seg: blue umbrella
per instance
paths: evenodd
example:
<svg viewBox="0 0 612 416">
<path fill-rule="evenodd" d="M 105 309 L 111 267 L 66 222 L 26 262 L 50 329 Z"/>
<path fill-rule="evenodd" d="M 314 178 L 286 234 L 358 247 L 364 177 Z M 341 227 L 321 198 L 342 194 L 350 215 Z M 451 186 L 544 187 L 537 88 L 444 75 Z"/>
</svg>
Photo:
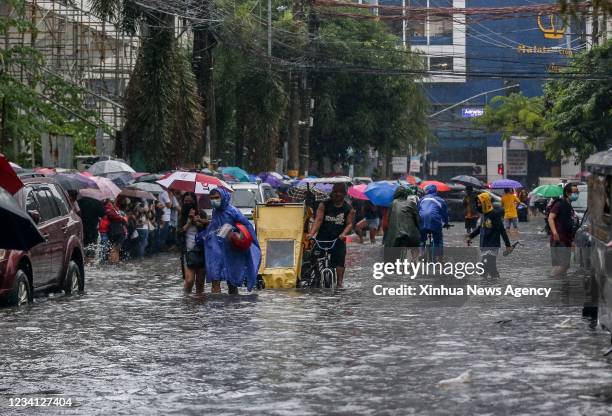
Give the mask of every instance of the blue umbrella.
<svg viewBox="0 0 612 416">
<path fill-rule="evenodd" d="M 522 188 L 523 187 L 521 183 L 520 182 L 508 179 L 498 179 L 500 180 L 493 181 L 490 186 L 491 189 L 503 189 L 507 188 L 514 189 Z"/>
<path fill-rule="evenodd" d="M 394 194 L 399 185 L 397 182 L 383 181 L 369 183 L 365 191 L 365 194 L 374 205 L 386 207 L 390 207 L 392 204 Z"/>
<path fill-rule="evenodd" d="M 250 178 L 248 173 L 242 169 L 238 167 L 224 167 L 221 172 L 225 174 L 229 175 L 233 177 L 237 180 L 241 182 L 250 182 Z"/>
</svg>

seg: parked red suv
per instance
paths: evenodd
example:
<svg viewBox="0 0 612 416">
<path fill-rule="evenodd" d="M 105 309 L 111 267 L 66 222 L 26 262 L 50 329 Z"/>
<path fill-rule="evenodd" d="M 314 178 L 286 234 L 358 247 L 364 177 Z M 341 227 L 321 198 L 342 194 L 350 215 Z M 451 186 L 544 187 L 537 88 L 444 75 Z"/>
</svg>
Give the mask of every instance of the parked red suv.
<svg viewBox="0 0 612 416">
<path fill-rule="evenodd" d="M 82 242 L 82 223 L 62 187 L 50 177 L 35 176 L 21 178 L 25 186 L 14 196 L 17 201 L 33 218 L 46 241 L 37 245 L 28 251 L 10 250 L 0 250 L 0 300 L 11 305 L 19 305 L 33 301 L 33 291 L 62 289 L 67 293 L 82 291 L 84 287 L 84 268 Z"/>
</svg>

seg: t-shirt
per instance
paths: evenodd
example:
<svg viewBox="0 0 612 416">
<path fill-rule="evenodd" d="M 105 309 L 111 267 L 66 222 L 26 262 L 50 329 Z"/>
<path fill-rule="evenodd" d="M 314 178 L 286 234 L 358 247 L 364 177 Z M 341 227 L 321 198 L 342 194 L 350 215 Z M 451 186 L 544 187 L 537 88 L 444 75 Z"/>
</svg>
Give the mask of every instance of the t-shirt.
<svg viewBox="0 0 612 416">
<path fill-rule="evenodd" d="M 347 224 L 349 214 L 352 208 L 349 204 L 345 202 L 340 207 L 336 207 L 332 201 L 326 201 L 324 204 L 325 209 L 323 222 L 317 234 L 317 239 L 323 241 L 330 241 L 338 238 L 346 226 Z"/>
<path fill-rule="evenodd" d="M 165 222 L 169 222 L 171 218 L 171 207 L 170 209 L 165 205 L 171 202 L 171 200 L 169 194 L 166 190 L 164 192 L 160 194 L 159 199 L 160 202 L 164 205 L 162 214 L 161 221 Z"/>
<path fill-rule="evenodd" d="M 573 231 L 574 215 L 574 211 L 570 203 L 564 199 L 558 199 L 553 204 L 549 212 L 555 214 L 555 227 L 559 236 L 559 240 L 569 246 L 573 240 L 574 235 Z M 552 242 L 552 235 L 551 240 Z"/>
<path fill-rule="evenodd" d="M 507 193 L 501 198 L 501 202 L 504 209 L 504 218 L 507 219 L 514 218 L 518 217 L 517 209 L 516 205 L 520 203 L 520 200 L 515 195 L 511 193 Z"/>
</svg>

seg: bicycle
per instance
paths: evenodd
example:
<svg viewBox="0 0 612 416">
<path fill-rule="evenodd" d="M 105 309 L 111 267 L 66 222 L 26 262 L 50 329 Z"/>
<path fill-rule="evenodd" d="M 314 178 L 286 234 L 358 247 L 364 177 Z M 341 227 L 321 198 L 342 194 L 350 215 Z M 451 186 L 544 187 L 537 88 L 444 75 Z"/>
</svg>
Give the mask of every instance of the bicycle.
<svg viewBox="0 0 612 416">
<path fill-rule="evenodd" d="M 424 246 L 422 256 L 425 262 L 434 262 L 436 258 L 435 253 L 435 247 L 433 241 L 433 233 L 429 230 L 426 235 L 426 241 Z M 447 224 L 442 227 L 448 229 L 454 226 L 453 224 Z"/>
<path fill-rule="evenodd" d="M 314 245 L 311 254 L 312 261 L 309 287 L 337 288 L 337 277 L 335 268 L 331 266 L 331 251 L 335 246 L 338 239 L 336 239 L 329 241 L 323 241 L 312 238 Z"/>
</svg>

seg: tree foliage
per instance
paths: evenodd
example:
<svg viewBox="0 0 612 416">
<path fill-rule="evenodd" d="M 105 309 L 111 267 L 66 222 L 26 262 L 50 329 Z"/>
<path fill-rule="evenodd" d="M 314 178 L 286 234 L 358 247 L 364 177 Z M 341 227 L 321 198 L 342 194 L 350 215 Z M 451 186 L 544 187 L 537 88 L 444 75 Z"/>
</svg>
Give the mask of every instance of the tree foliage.
<svg viewBox="0 0 612 416">
<path fill-rule="evenodd" d="M 361 153 L 369 147 L 388 153 L 395 150 L 406 151 L 409 143 L 418 148 L 423 145 L 428 135 L 425 119 L 428 104 L 420 86 L 412 77 L 375 74 L 362 74 L 347 69 L 354 68 L 373 67 L 392 70 L 420 70 L 423 64 L 409 52 L 398 50 L 397 39 L 382 22 L 374 21 L 361 21 L 340 18 L 327 20 L 321 25 L 319 51 L 323 59 L 336 61 L 347 67 L 346 73 L 342 69 L 317 73 L 315 80 L 315 94 L 319 99 L 315 117 L 315 125 L 313 133 L 314 155 L 318 157 L 328 156 L 334 161 L 346 161 L 348 146 Z"/>
<path fill-rule="evenodd" d="M 88 93 L 83 89 L 46 70 L 43 56 L 34 47 L 9 43 L 7 48 L 0 49 L 0 117 L 2 121 L 0 125 L 0 151 L 6 153 L 8 157 L 29 166 L 33 145 L 36 160 L 40 161 L 40 138 L 42 133 L 73 136 L 81 151 L 91 151 L 90 141 L 95 137 L 97 126 L 109 130 L 96 111 L 85 106 L 85 98 Z M 10 33 L 26 33 L 36 37 L 36 28 L 26 17 L 25 0 L 7 0 L 11 13 L 0 18 L 0 38 L 4 38 Z"/>
<path fill-rule="evenodd" d="M 180 46 L 175 36 L 174 16 L 152 11 L 131 0 L 92 0 L 92 7 L 98 14 L 113 21 L 115 25 L 129 33 L 141 32 L 142 43 L 125 97 L 126 119 L 124 130 L 129 158 L 135 168 L 145 171 L 156 171 L 199 163 L 203 153 L 201 137 L 202 111 L 194 75 L 190 63 L 190 54 Z"/>
<path fill-rule="evenodd" d="M 584 159 L 596 151 L 605 150 L 612 141 L 612 77 L 612 40 L 603 45 L 595 47 L 586 53 L 578 55 L 572 60 L 565 72 L 572 73 L 591 74 L 594 79 L 576 79 L 568 78 L 551 81 L 546 84 L 544 96 L 548 107 L 545 116 L 550 138 L 545 144 L 549 156 L 553 158 L 570 155 L 570 149 L 575 149 L 580 159 Z"/>
<path fill-rule="evenodd" d="M 495 96 L 486 107 L 483 115 L 477 121 L 480 125 L 486 127 L 489 131 L 501 133 L 504 140 L 510 139 L 512 135 L 522 136 L 526 136 L 533 139 L 547 134 L 545 125 L 544 114 L 544 102 L 543 97 L 527 97 L 521 94 L 514 93 L 509 96 Z"/>
</svg>

